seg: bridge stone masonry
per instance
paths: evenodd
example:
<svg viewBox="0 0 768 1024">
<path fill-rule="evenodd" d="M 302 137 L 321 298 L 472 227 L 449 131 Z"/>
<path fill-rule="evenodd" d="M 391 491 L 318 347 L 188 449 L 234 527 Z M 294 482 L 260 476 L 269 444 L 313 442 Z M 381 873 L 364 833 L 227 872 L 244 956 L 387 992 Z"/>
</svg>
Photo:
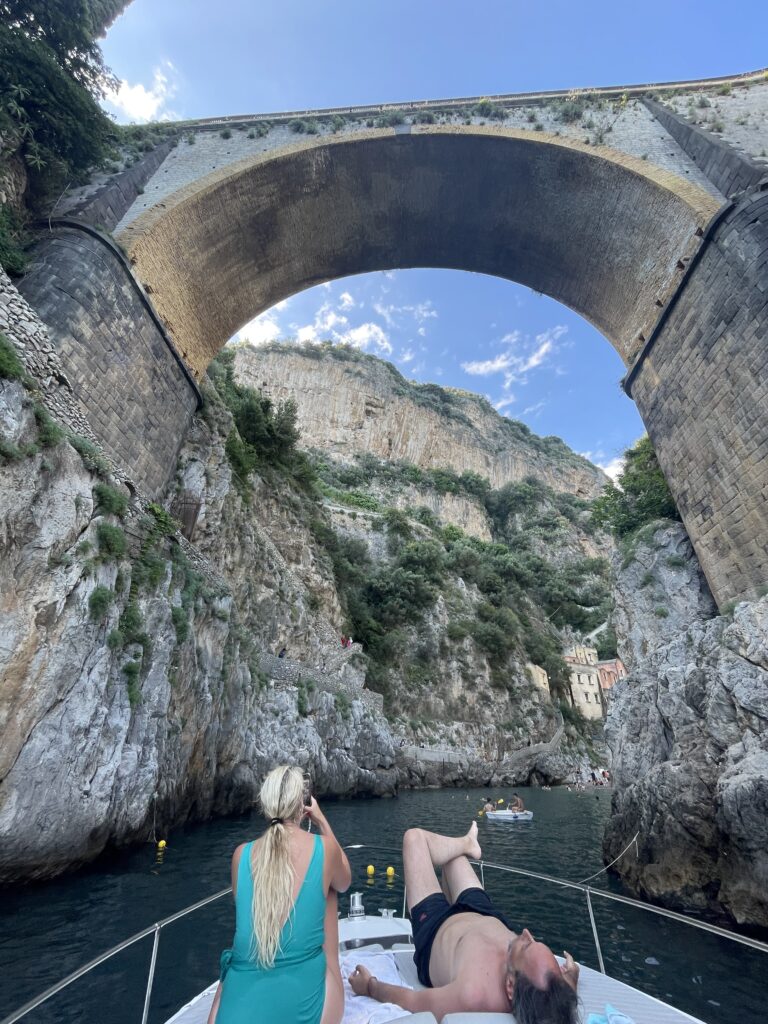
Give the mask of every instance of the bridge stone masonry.
<svg viewBox="0 0 768 1024">
<path fill-rule="evenodd" d="M 198 397 L 196 384 L 213 356 L 244 323 L 279 301 L 314 284 L 360 272 L 426 266 L 479 271 L 521 282 L 570 306 L 597 326 L 627 366 L 624 387 L 637 403 L 718 604 L 754 596 L 768 583 L 768 440 L 765 428 L 768 298 L 768 76 L 758 74 L 684 83 L 236 117 L 178 125 L 179 135 L 138 164 L 60 201 L 39 244 L 34 265 L 19 287 L 40 314 L 86 416 L 112 458 L 150 495 L 163 491 Z"/>
</svg>

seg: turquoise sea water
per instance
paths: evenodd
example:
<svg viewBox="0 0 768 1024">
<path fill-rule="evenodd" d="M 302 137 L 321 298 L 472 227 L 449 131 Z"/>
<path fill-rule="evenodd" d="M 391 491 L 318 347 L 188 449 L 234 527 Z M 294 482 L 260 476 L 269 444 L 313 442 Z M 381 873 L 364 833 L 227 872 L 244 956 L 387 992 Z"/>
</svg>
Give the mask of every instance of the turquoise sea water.
<svg viewBox="0 0 768 1024">
<path fill-rule="evenodd" d="M 160 918 L 229 885 L 229 860 L 234 846 L 261 833 L 264 823 L 256 813 L 178 829 L 167 836 L 168 846 L 160 863 L 153 843 L 104 857 L 88 868 L 50 883 L 0 889 L 0 1018 L 99 953 Z M 593 901 L 607 972 L 714 1024 L 765 1024 L 768 956 L 642 912 L 597 899 Z M 329 802 L 323 806 L 342 843 L 364 843 L 365 849 L 349 851 L 354 879 L 352 889 L 362 891 L 369 913 L 386 906 L 401 909 L 403 896 L 400 845 L 404 829 L 414 825 L 458 835 L 476 815 L 486 790 L 450 790 L 405 793 L 395 800 Z M 606 789 L 577 792 L 519 789 L 534 816 L 532 823 L 496 824 L 479 819 L 484 859 L 578 881 L 601 869 L 600 844 L 611 796 Z M 233 915 L 228 897 L 162 931 L 150 1021 L 161 1024 L 184 1002 L 216 978 L 220 950 L 231 943 Z M 528 927 L 558 953 L 566 949 L 588 966 L 598 967 L 584 897 L 579 893 L 486 869 L 485 886 L 514 924 Z M 74 1024 L 81 1021 L 140 1022 L 152 941 L 147 939 L 84 978 L 26 1019 L 35 1024 Z M 593 885 L 621 892 L 617 882 L 602 874 Z M 365 874 L 368 863 L 377 869 L 371 884 Z M 394 881 L 386 881 L 386 866 L 395 867 Z M 342 897 L 340 907 L 346 912 L 348 897 Z M 496 797 L 510 795 L 509 791 L 491 792 Z"/>
</svg>

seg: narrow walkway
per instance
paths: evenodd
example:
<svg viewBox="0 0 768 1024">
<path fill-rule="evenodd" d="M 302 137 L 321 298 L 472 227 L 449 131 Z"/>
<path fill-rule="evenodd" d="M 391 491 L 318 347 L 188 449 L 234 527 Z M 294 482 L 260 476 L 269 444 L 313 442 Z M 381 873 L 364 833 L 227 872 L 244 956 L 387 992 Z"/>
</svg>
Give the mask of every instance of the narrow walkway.
<svg viewBox="0 0 768 1024">
<path fill-rule="evenodd" d="M 417 762 L 428 763 L 440 763 L 452 765 L 458 765 L 468 760 L 468 754 L 453 748 L 422 747 L 414 745 L 406 745 L 399 749 L 400 756 Z M 503 766 L 506 770 L 541 754 L 554 752 L 558 748 L 564 732 L 564 725 L 562 721 L 550 740 L 519 749 L 496 763 Z"/>
</svg>

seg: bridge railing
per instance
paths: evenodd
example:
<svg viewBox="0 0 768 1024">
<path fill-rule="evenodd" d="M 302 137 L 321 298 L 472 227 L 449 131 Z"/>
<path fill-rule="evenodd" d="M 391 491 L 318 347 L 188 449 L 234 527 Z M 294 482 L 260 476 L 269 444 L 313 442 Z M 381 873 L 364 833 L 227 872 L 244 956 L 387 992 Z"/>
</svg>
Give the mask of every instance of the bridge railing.
<svg viewBox="0 0 768 1024">
<path fill-rule="evenodd" d="M 726 84 L 749 83 L 765 79 L 768 69 L 760 69 L 742 74 L 680 81 L 580 88 L 576 90 L 545 90 L 529 93 L 517 93 L 394 102 L 326 108 L 314 108 L 258 114 L 240 114 L 178 122 L 179 127 L 215 130 L 222 125 L 244 123 L 284 121 L 309 117 L 331 117 L 335 115 L 374 116 L 393 111 L 411 111 L 462 108 L 486 99 L 494 103 L 513 106 L 567 98 L 575 93 L 606 97 L 626 95 L 637 96 L 652 91 L 671 93 Z"/>
</svg>

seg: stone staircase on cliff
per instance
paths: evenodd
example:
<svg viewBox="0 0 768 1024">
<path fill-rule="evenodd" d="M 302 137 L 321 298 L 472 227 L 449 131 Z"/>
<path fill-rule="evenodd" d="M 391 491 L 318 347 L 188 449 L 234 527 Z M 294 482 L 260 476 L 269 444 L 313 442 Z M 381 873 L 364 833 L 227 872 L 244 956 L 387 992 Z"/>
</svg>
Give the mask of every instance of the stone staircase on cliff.
<svg viewBox="0 0 768 1024">
<path fill-rule="evenodd" d="M 261 670 L 272 680 L 296 686 L 311 681 L 319 690 L 362 702 L 367 709 L 380 716 L 383 712 L 383 695 L 365 688 L 365 671 L 350 660 L 354 654 L 362 651 L 361 645 L 353 644 L 351 648 L 341 648 L 340 641 L 336 638 L 337 651 L 326 647 L 320 652 L 318 664 L 311 664 L 286 657 L 281 658 L 265 652 L 260 655 L 259 662 Z"/>
<path fill-rule="evenodd" d="M 398 749 L 398 761 L 407 767 L 416 768 L 421 764 L 429 765 L 456 766 L 463 764 L 468 760 L 467 753 L 448 748 L 421 747 L 414 745 L 404 745 Z M 562 720 L 550 740 L 528 746 L 512 753 L 501 761 L 498 767 L 509 773 L 541 754 L 554 753 L 559 747 L 564 731 L 564 725 Z"/>
</svg>

